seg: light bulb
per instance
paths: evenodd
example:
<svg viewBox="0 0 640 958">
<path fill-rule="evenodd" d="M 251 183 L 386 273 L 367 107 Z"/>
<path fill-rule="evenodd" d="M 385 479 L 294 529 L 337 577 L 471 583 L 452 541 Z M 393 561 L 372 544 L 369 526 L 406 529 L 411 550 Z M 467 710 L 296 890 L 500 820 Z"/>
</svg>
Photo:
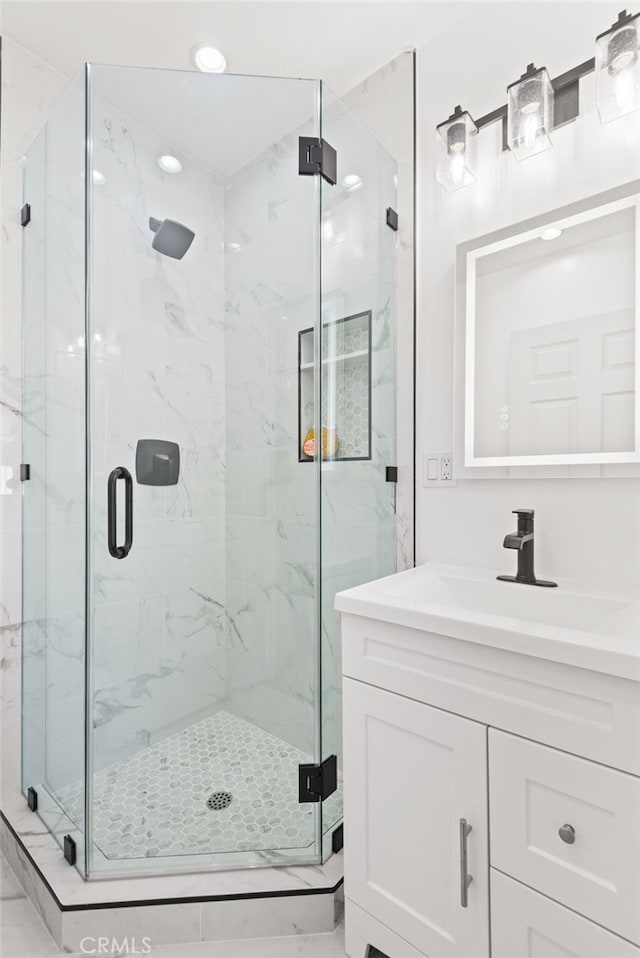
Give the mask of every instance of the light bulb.
<svg viewBox="0 0 640 958">
<path fill-rule="evenodd" d="M 596 101 L 601 122 L 606 123 L 624 116 L 640 108 L 640 48 L 638 28 L 640 14 L 631 15 L 622 11 L 613 27 L 596 37 Z"/>
<path fill-rule="evenodd" d="M 634 101 L 634 86 L 632 74 L 628 69 L 621 69 L 614 74 L 613 83 L 613 94 L 616 106 L 620 113 L 625 114 L 629 112 L 633 109 Z"/>
<path fill-rule="evenodd" d="M 463 185 L 465 174 L 465 158 L 463 153 L 456 153 L 451 157 L 450 166 L 450 170 L 451 182 L 453 186 L 459 186 Z"/>
<path fill-rule="evenodd" d="M 356 174 L 348 174 L 343 178 L 342 183 L 344 189 L 348 192 L 354 192 L 362 188 L 363 182 L 360 176 Z"/>
<path fill-rule="evenodd" d="M 467 111 L 463 111 L 460 106 L 456 106 L 450 118 L 436 126 L 436 147 L 437 151 L 436 180 L 448 191 L 454 191 L 475 181 L 476 154 L 477 150 L 476 143 L 478 129 L 473 119 Z"/>
<path fill-rule="evenodd" d="M 158 157 L 158 165 L 162 171 L 171 174 L 177 174 L 181 172 L 183 168 L 181 161 L 175 156 L 169 154 L 165 154 Z"/>
<path fill-rule="evenodd" d="M 538 116 L 534 113 L 526 113 L 523 110 L 524 118 L 521 124 L 521 131 L 520 135 L 526 147 L 532 149 L 535 145 L 539 126 L 538 123 Z"/>
<path fill-rule="evenodd" d="M 552 144 L 549 134 L 552 127 L 553 103 L 553 88 L 548 72 L 545 68 L 536 68 L 533 64 L 529 64 L 526 71 L 519 80 L 512 83 L 507 87 L 508 99 L 507 129 L 509 147 L 518 160 L 522 160 L 548 149 Z"/>
<path fill-rule="evenodd" d="M 194 65 L 202 72 L 215 73 L 223 73 L 226 68 L 226 59 L 220 50 L 212 46 L 205 44 L 198 44 L 193 49 L 191 54 Z"/>
</svg>

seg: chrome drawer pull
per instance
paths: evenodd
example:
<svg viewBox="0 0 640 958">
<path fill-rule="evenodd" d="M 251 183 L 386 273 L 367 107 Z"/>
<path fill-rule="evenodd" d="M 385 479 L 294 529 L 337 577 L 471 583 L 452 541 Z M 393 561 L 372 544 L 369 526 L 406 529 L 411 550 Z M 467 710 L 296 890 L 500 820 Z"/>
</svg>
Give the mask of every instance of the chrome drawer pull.
<svg viewBox="0 0 640 958">
<path fill-rule="evenodd" d="M 472 827 L 463 817 L 460 822 L 460 906 L 467 909 L 468 905 L 468 888 L 473 878 L 468 872 L 468 864 L 467 841 L 468 836 L 472 830 Z"/>
<path fill-rule="evenodd" d="M 569 824 L 564 824 L 559 830 L 559 835 L 563 842 L 570 844 L 575 843 L 575 831 L 573 827 Z"/>
</svg>

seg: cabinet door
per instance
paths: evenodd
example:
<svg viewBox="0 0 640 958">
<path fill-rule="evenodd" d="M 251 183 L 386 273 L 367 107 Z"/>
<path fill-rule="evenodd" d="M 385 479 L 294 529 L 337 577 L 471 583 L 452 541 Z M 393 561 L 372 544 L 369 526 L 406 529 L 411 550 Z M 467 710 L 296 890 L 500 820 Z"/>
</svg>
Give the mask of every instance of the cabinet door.
<svg viewBox="0 0 640 958">
<path fill-rule="evenodd" d="M 344 774 L 346 835 L 345 844 L 345 891 L 350 898 L 428 958 L 488 958 L 487 748 L 487 727 L 350 679 L 344 679 Z M 462 892 L 465 843 L 467 874 L 472 876 L 465 906 Z M 466 821 L 472 829 L 463 841 L 460 821 Z"/>
<path fill-rule="evenodd" d="M 628 942 L 525 886 L 491 869 L 491 918 L 492 958 L 640 958 L 640 950 Z"/>
</svg>

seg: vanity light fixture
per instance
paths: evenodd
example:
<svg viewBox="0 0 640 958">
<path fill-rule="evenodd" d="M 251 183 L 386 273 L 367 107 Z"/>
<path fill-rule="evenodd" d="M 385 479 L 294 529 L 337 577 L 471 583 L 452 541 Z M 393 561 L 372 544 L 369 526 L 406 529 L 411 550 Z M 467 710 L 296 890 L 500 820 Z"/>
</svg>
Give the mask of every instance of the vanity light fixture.
<svg viewBox="0 0 640 958">
<path fill-rule="evenodd" d="M 606 123 L 640 109 L 640 69 L 639 46 L 640 14 L 631 15 L 625 9 L 619 13 L 618 19 L 610 28 L 596 38 L 596 101 L 601 122 Z"/>
<path fill-rule="evenodd" d="M 474 163 L 466 150 L 475 148 L 475 135 L 485 127 L 498 122 L 502 125 L 502 149 L 512 151 L 519 161 L 546 150 L 552 146 L 551 131 L 577 119 L 580 114 L 580 80 L 596 71 L 596 101 L 601 122 L 605 123 L 640 109 L 640 13 L 631 14 L 622 9 L 615 24 L 596 38 L 596 56 L 551 79 L 545 68 L 536 69 L 532 62 L 521 78 L 507 87 L 508 103 L 474 120 L 458 106 L 451 118 L 437 126 L 438 150 L 436 178 L 449 192 L 476 180 Z M 455 124 L 465 117 L 466 135 L 464 127 Z M 471 130 L 466 119 L 474 126 Z"/>
<path fill-rule="evenodd" d="M 476 137 L 479 129 L 470 114 L 458 105 L 448 119 L 436 126 L 437 158 L 436 179 L 450 193 L 476 181 Z"/>
<path fill-rule="evenodd" d="M 556 239 L 560 237 L 562 233 L 562 230 L 556 227 L 550 226 L 542 230 L 540 238 L 545 241 L 551 241 Z"/>
<path fill-rule="evenodd" d="M 522 160 L 547 150 L 553 145 L 549 135 L 553 122 L 553 101 L 554 93 L 551 80 L 546 68 L 537 68 L 531 63 L 521 78 L 507 87 L 508 99 L 508 145 L 518 160 Z"/>
<path fill-rule="evenodd" d="M 193 47 L 191 54 L 192 61 L 198 70 L 209 73 L 223 73 L 226 68 L 226 59 L 220 50 L 206 43 L 200 43 Z"/>
<path fill-rule="evenodd" d="M 159 166 L 162 171 L 171 174 L 177 174 L 181 172 L 183 168 L 181 161 L 175 156 L 168 154 L 164 154 L 159 156 L 157 161 Z"/>
</svg>

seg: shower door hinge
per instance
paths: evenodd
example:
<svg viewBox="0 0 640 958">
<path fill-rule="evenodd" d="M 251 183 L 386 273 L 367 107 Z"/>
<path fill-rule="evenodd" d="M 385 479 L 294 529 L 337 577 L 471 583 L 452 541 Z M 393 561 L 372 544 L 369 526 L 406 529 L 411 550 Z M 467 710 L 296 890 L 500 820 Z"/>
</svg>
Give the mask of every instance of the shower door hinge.
<svg viewBox="0 0 640 958">
<path fill-rule="evenodd" d="M 20 466 L 20 481 L 26 481 L 30 480 L 30 464 L 26 463 L 22 463 Z"/>
<path fill-rule="evenodd" d="M 342 823 L 333 831 L 331 843 L 333 853 L 338 853 L 344 846 L 344 827 Z"/>
<path fill-rule="evenodd" d="M 29 203 L 25 203 L 21 208 L 20 217 L 21 226 L 24 227 L 30 222 L 31 218 L 31 207 Z"/>
<path fill-rule="evenodd" d="M 315 137 L 299 137 L 299 175 L 315 175 L 319 174 L 333 186 L 337 181 L 337 152 L 326 140 Z"/>
<path fill-rule="evenodd" d="M 64 835 L 64 856 L 67 862 L 71 865 L 75 865 L 77 856 L 76 844 L 73 838 L 69 835 Z"/>
<path fill-rule="evenodd" d="M 398 231 L 399 221 L 398 214 L 392 207 L 388 207 L 386 211 L 386 224 L 394 231 Z"/>
<path fill-rule="evenodd" d="M 27 792 L 27 801 L 28 807 L 32 812 L 36 812 L 38 808 L 38 795 L 36 790 L 32 787 L 28 787 Z"/>
<path fill-rule="evenodd" d="M 299 803 L 318 802 L 323 801 L 337 790 L 337 757 L 333 754 L 320 764 L 299 764 Z"/>
<path fill-rule="evenodd" d="M 385 471 L 385 481 L 387 482 L 398 483 L 398 466 L 386 466 Z"/>
</svg>

